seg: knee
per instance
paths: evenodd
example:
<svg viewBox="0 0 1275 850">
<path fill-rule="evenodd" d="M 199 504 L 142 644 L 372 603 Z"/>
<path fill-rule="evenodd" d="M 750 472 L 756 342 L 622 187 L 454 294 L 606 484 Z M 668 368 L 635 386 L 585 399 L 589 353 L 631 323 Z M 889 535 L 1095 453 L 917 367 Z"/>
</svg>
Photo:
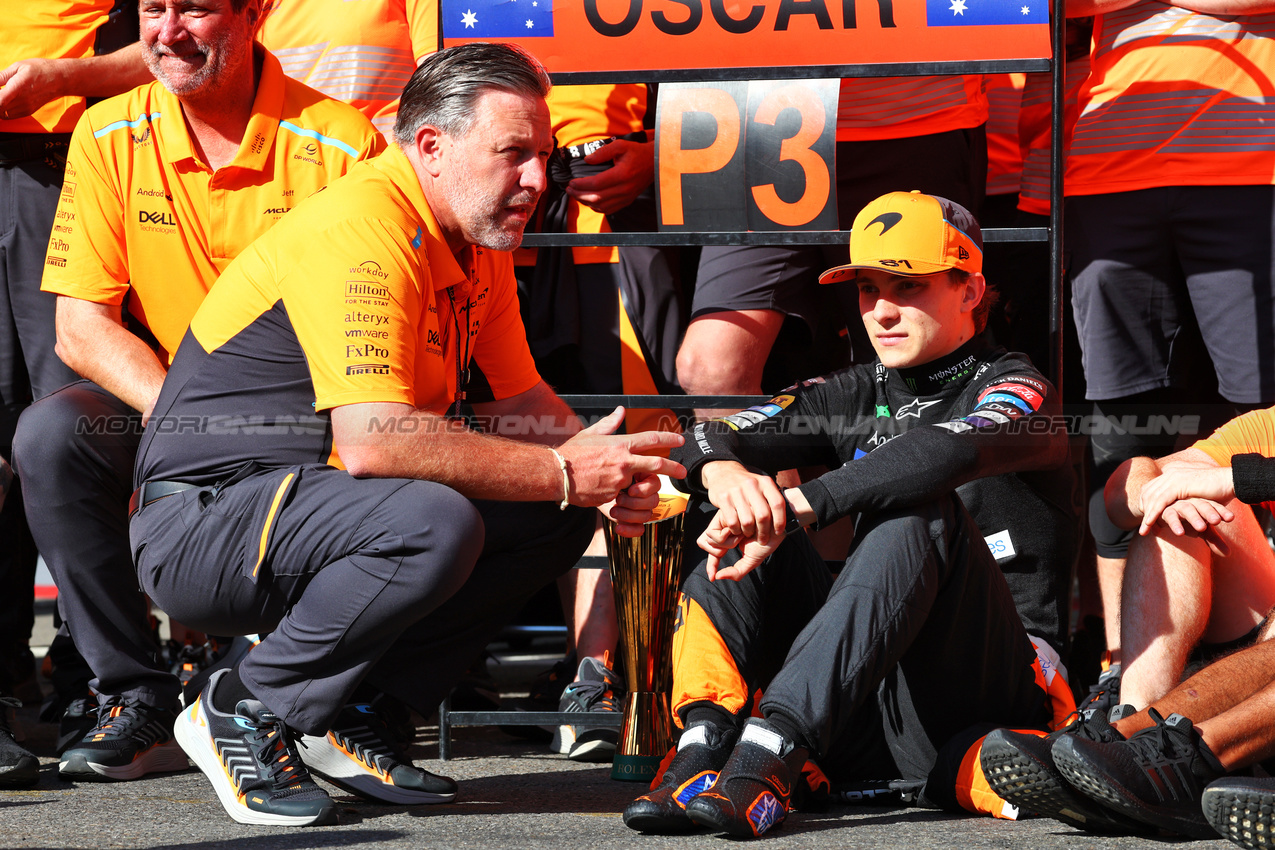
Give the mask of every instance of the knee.
<svg viewBox="0 0 1275 850">
<path fill-rule="evenodd" d="M 881 511 L 864 517 L 857 531 L 857 536 L 865 536 L 869 534 L 900 535 L 918 535 L 924 537 L 946 536 L 959 524 L 965 514 L 965 508 L 956 494 L 952 493 L 930 501 L 907 507 Z"/>
<path fill-rule="evenodd" d="M 677 354 L 676 365 L 678 381 L 685 391 L 692 394 L 720 394 L 760 392 L 760 375 L 751 374 L 750 364 L 713 341 L 701 336 L 688 334 Z"/>
<path fill-rule="evenodd" d="M 485 536 L 485 528 L 481 514 L 470 500 L 451 488 L 433 482 L 413 481 L 400 490 L 396 501 L 410 509 L 403 515 L 402 529 L 397 531 L 408 551 L 412 553 L 428 553 L 432 562 L 441 559 L 468 574 L 482 552 Z"/>
<path fill-rule="evenodd" d="M 17 425 L 13 441 L 13 465 L 19 476 L 24 479 L 24 489 L 29 493 L 43 481 L 54 479 L 67 467 L 83 429 L 80 421 L 86 418 L 81 400 L 72 386 L 35 402 L 22 413 Z"/>
</svg>

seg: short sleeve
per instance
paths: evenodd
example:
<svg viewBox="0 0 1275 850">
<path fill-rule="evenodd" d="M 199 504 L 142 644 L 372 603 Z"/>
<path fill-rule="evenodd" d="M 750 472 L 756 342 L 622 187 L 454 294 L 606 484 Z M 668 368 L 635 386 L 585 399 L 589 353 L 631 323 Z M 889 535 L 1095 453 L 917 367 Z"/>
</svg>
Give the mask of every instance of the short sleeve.
<svg viewBox="0 0 1275 850">
<path fill-rule="evenodd" d="M 309 365 L 318 411 L 349 404 L 384 402 L 415 404 L 414 375 L 422 285 L 428 285 L 428 274 L 407 249 L 412 236 L 393 223 L 374 219 L 348 219 L 317 233 L 307 233 L 306 244 L 283 246 L 278 261 L 282 272 L 285 263 L 291 269 L 282 277 L 281 290 L 287 314 Z"/>
<path fill-rule="evenodd" d="M 439 49 L 438 28 L 438 9 L 436 0 L 406 0 L 406 11 L 410 33 L 412 54 L 418 64 L 425 56 L 435 53 Z"/>
<path fill-rule="evenodd" d="M 1195 443 L 1193 447 L 1203 452 L 1221 466 L 1230 466 L 1232 456 L 1239 454 L 1256 453 L 1266 457 L 1275 456 L 1275 407 L 1247 413 L 1226 423 L 1208 437 Z"/>
</svg>

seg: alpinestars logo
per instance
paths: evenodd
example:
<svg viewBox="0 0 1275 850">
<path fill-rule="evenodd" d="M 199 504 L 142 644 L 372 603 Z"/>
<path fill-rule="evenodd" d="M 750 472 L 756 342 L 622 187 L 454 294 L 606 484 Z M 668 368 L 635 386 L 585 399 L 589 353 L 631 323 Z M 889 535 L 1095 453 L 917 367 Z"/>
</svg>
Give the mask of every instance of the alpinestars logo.
<svg viewBox="0 0 1275 850">
<path fill-rule="evenodd" d="M 780 803 L 771 792 L 765 790 L 754 802 L 747 812 L 747 817 L 756 835 L 760 836 L 771 828 L 779 821 L 783 819 L 784 810 Z"/>
<path fill-rule="evenodd" d="M 898 410 L 895 415 L 895 419 L 898 420 L 909 417 L 914 417 L 919 419 L 923 411 L 931 406 L 938 404 L 941 400 L 937 400 L 922 402 L 918 397 L 909 402 Z"/>
</svg>

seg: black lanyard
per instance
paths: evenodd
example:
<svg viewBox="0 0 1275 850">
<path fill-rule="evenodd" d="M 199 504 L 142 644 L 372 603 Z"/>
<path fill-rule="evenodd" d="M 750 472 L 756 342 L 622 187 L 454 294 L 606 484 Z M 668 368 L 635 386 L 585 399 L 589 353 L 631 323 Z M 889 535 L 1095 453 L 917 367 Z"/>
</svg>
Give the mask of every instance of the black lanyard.
<svg viewBox="0 0 1275 850">
<path fill-rule="evenodd" d="M 447 287 L 456 337 L 455 342 L 456 364 L 456 395 L 454 405 L 453 416 L 457 418 L 461 417 L 462 402 L 466 399 L 466 390 L 470 374 L 469 366 L 470 346 L 470 310 L 472 303 L 471 299 L 466 299 L 466 315 L 464 353 L 462 358 L 459 320 L 454 297 L 454 287 Z"/>
</svg>

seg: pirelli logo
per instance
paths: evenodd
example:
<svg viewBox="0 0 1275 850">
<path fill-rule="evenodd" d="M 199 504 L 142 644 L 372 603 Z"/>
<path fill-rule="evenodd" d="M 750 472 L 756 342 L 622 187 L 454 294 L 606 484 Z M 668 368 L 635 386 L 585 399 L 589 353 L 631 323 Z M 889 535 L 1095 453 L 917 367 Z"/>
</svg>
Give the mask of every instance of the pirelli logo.
<svg viewBox="0 0 1275 850">
<path fill-rule="evenodd" d="M 346 366 L 346 372 L 347 376 L 362 375 L 386 375 L 390 373 L 390 368 L 388 364 L 365 363 Z"/>
<path fill-rule="evenodd" d="M 64 268 L 67 264 L 67 259 L 63 257 L 48 256 L 46 260 L 46 265 L 59 268 Z"/>
</svg>

